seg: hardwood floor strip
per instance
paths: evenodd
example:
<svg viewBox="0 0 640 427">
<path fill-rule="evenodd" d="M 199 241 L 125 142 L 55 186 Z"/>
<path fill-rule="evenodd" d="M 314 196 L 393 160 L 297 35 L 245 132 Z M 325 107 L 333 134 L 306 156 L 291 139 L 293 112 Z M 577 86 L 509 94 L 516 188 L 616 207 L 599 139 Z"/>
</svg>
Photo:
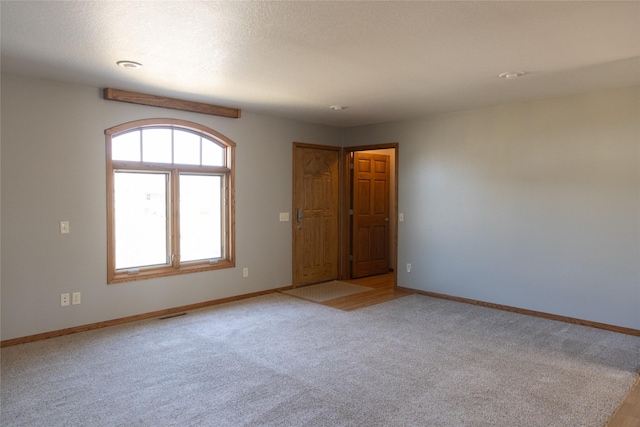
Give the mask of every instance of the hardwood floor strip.
<svg viewBox="0 0 640 427">
<path fill-rule="evenodd" d="M 324 305 L 343 310 L 344 311 L 352 311 L 367 307 L 412 294 L 410 292 L 400 291 L 396 291 L 392 289 L 378 289 L 373 291 L 363 292 L 355 295 L 347 296 L 327 301 L 322 304 Z"/>
<path fill-rule="evenodd" d="M 358 279 L 345 280 L 346 282 L 356 284 L 363 286 L 375 288 L 385 288 L 389 289 L 394 288 L 394 275 L 391 273 L 379 275 L 366 277 Z"/>
<path fill-rule="evenodd" d="M 325 302 L 324 305 L 346 311 L 352 311 L 389 301 L 408 295 L 409 293 L 400 292 L 378 291 L 373 291 L 369 292 L 365 292 L 356 298 L 349 298 L 334 300 Z"/>
<path fill-rule="evenodd" d="M 629 393 L 624 401 L 612 417 L 606 427 L 640 427 L 640 377 L 636 381 L 635 385 Z"/>
<path fill-rule="evenodd" d="M 352 311 L 367 307 L 398 298 L 411 294 L 412 292 L 397 289 L 394 284 L 395 282 L 394 275 L 390 273 L 386 274 L 366 277 L 358 279 L 349 280 L 345 280 L 345 282 L 367 287 L 375 289 L 374 290 L 335 299 L 324 302 L 323 304 L 335 308 L 345 311 Z"/>
</svg>

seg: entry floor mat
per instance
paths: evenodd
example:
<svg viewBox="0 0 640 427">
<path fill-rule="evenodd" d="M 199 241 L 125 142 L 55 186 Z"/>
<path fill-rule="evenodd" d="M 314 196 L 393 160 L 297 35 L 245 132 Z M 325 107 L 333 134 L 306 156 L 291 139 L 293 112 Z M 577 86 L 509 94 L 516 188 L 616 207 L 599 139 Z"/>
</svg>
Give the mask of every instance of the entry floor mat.
<svg viewBox="0 0 640 427">
<path fill-rule="evenodd" d="M 373 288 L 366 287 L 335 280 L 333 281 L 293 289 L 291 290 L 283 291 L 281 293 L 320 303 L 337 298 L 373 290 Z"/>
</svg>

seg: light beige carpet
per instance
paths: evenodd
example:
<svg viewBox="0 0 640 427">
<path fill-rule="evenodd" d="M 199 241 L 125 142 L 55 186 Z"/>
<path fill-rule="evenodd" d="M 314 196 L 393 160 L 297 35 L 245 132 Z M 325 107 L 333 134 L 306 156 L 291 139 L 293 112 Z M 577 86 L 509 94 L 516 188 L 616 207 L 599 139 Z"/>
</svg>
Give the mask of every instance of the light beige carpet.
<svg viewBox="0 0 640 427">
<path fill-rule="evenodd" d="M 286 295 L 276 293 L 192 311 L 185 315 L 164 320 L 152 319 L 0 349 L 0 426 L 5 427 L 209 427 L 361 427 L 603 427 L 635 382 L 640 361 L 640 337 L 621 334 L 418 295 L 411 295 L 359 310 L 346 312 Z"/>
<path fill-rule="evenodd" d="M 286 291 L 282 291 L 282 293 L 319 303 L 331 300 L 337 298 L 373 290 L 373 288 L 366 287 L 335 280 L 334 281 L 302 287 Z"/>
</svg>

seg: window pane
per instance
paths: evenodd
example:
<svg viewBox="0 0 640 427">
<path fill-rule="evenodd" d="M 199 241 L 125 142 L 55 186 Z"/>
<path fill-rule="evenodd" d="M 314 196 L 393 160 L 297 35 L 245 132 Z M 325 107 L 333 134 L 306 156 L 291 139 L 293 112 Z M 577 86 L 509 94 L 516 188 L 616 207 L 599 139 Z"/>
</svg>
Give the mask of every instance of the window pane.
<svg viewBox="0 0 640 427">
<path fill-rule="evenodd" d="M 172 163 L 172 134 L 171 129 L 145 129 L 142 131 L 143 137 L 143 162 Z"/>
<path fill-rule="evenodd" d="M 222 257 L 222 228 L 221 189 L 222 177 L 206 175 L 188 175 L 180 174 L 180 236 L 181 262 L 184 262 Z"/>
<path fill-rule="evenodd" d="M 224 161 L 224 148 L 210 140 L 202 138 L 202 165 L 213 166 L 225 166 Z"/>
<path fill-rule="evenodd" d="M 200 163 L 200 136 L 189 132 L 174 130 L 174 163 L 180 164 L 199 165 Z"/>
<path fill-rule="evenodd" d="M 114 175 L 115 251 L 115 269 L 125 269 L 153 265 L 168 264 L 167 205 L 167 182 L 168 174 L 162 173 L 136 173 L 116 171 Z"/>
<path fill-rule="evenodd" d="M 111 148 L 112 154 L 112 160 L 131 161 L 140 161 L 140 131 L 135 131 L 113 136 L 112 139 Z"/>
</svg>

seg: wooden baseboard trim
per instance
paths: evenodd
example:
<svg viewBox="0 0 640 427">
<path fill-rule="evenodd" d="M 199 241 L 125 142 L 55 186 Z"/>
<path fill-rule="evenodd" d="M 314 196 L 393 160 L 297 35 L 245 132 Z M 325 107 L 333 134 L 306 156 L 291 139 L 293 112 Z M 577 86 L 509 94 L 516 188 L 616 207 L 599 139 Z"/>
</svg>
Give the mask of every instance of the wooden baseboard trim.
<svg viewBox="0 0 640 427">
<path fill-rule="evenodd" d="M 146 313 L 105 321 L 63 329 L 22 337 L 0 341 L 0 347 L 7 347 L 32 342 L 98 329 L 152 318 L 161 317 L 183 312 L 207 307 L 236 301 L 273 293 L 280 291 L 292 289 L 292 286 L 285 287 L 262 291 L 219 299 L 177 307 Z"/>
<path fill-rule="evenodd" d="M 476 300 L 437 293 L 399 286 L 398 285 L 397 289 L 427 296 L 475 305 L 537 317 L 590 327 L 616 332 L 636 336 L 640 336 L 640 330 L 580 319 L 536 311 Z"/>
<path fill-rule="evenodd" d="M 0 341 L 0 347 L 7 347 L 92 330 L 158 317 L 170 315 L 178 313 L 241 300 L 291 289 L 292 285 L 273 289 L 208 301 L 146 313 L 84 325 L 17 338 Z M 397 290 L 443 299 L 501 310 L 574 324 L 581 325 L 640 337 L 640 330 L 558 315 L 470 299 L 399 286 L 395 286 Z"/>
</svg>

